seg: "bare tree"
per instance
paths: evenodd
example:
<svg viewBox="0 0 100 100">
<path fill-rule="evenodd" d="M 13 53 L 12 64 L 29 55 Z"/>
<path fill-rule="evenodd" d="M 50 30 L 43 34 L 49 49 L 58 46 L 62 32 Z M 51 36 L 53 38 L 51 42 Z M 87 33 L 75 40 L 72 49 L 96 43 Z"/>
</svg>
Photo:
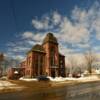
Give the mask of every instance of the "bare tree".
<svg viewBox="0 0 100 100">
<path fill-rule="evenodd" d="M 96 60 L 96 56 L 94 52 L 90 49 L 84 54 L 84 56 L 86 61 L 87 67 L 87 71 L 88 69 L 89 74 L 92 74 L 92 66 L 93 64 Z"/>
<path fill-rule="evenodd" d="M 73 74 L 77 68 L 78 64 L 77 66 L 77 59 L 73 56 L 71 55 L 68 59 L 70 63 L 70 74 Z"/>
</svg>

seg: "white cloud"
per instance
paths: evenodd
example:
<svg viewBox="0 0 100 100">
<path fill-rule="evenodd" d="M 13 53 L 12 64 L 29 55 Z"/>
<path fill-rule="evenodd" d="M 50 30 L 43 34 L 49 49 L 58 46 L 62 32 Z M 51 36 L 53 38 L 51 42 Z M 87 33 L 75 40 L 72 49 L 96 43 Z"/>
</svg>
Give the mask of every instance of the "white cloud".
<svg viewBox="0 0 100 100">
<path fill-rule="evenodd" d="M 78 22 L 81 21 L 79 22 L 84 22 L 86 18 L 87 14 L 86 16 L 87 12 L 88 11 L 82 10 L 76 6 L 75 7 L 72 11 L 72 16 L 71 16 L 73 20 Z"/>
<path fill-rule="evenodd" d="M 16 58 L 15 57 L 15 55 L 12 56 L 14 59 L 23 60 L 25 57 L 22 55 L 16 55 Z"/>
<path fill-rule="evenodd" d="M 18 37 L 17 37 L 20 41 L 15 42 L 11 42 L 7 44 L 8 48 L 7 53 L 8 55 L 13 57 L 14 59 L 14 57 L 17 58 L 19 57 L 20 59 L 24 58 L 26 53 L 37 43 L 40 43 L 41 44 L 45 35 L 45 33 L 43 34 L 39 33 L 35 34 L 31 32 L 24 32 L 23 34 Z"/>
<path fill-rule="evenodd" d="M 9 50 L 6 54 L 6 58 L 14 59 L 19 60 L 23 60 L 25 56 L 20 54 L 19 56 L 17 53 L 17 55 L 13 52 L 9 52 Z"/>
<path fill-rule="evenodd" d="M 90 48 L 90 44 L 88 43 L 89 44 L 85 43 L 87 44 L 77 44 L 75 45 L 79 48 Z"/>
<path fill-rule="evenodd" d="M 94 51 L 99 52 L 100 50 L 100 46 L 94 46 L 93 49 Z"/>
<path fill-rule="evenodd" d="M 83 24 L 77 23 L 72 22 L 71 20 L 66 17 L 68 16 L 64 17 L 60 14 L 57 12 L 53 12 L 52 17 L 51 15 L 49 19 L 50 19 L 52 19 L 50 20 L 48 20 L 48 23 L 50 23 L 50 21 L 52 20 L 52 25 L 48 25 L 50 24 L 46 25 L 46 26 L 51 27 L 52 26 L 53 30 L 52 28 L 53 32 L 54 30 L 58 30 L 57 34 L 56 35 L 56 36 L 66 42 L 70 42 L 73 43 L 74 42 L 75 43 L 83 41 L 86 41 L 84 42 L 88 41 L 89 37 L 89 31 Z M 41 23 L 42 27 L 41 29 L 48 29 L 45 27 L 44 23 L 44 19 L 46 19 L 45 17 L 42 22 L 41 20 L 39 21 L 37 21 Z M 34 23 L 33 27 L 34 26 L 37 30 L 39 28 L 35 27 L 35 25 L 38 26 Z M 81 13 L 81 16 L 85 16 L 84 12 L 82 15 Z M 80 17 L 82 21 L 82 19 L 85 17 Z M 76 11 L 77 10 L 73 11 L 75 14 Z M 57 26 L 57 28 L 54 27 Z M 34 20 L 35 22 L 35 19 Z"/>
<path fill-rule="evenodd" d="M 52 23 L 55 25 L 59 25 L 57 24 L 61 23 L 61 15 L 56 11 L 54 11 L 52 15 Z"/>
<path fill-rule="evenodd" d="M 26 39 L 23 42 L 23 44 L 27 44 L 25 45 L 21 45 L 22 47 L 23 49 L 15 47 L 14 49 L 16 52 L 18 48 L 20 52 L 28 49 L 23 48 L 25 46 L 28 48 L 30 48 L 36 43 L 42 43 L 44 37 L 48 31 L 52 31 L 61 43 L 65 43 L 61 46 L 63 46 L 63 48 L 60 48 L 61 52 L 62 52 L 67 56 L 69 52 L 71 53 L 75 51 L 75 49 L 73 49 L 65 47 L 65 46 L 68 43 L 72 44 L 79 48 L 88 48 L 90 45 L 91 38 L 90 38 L 92 33 L 95 32 L 96 37 L 99 41 L 100 39 L 100 3 L 96 2 L 93 5 L 87 9 L 82 9 L 76 6 L 74 8 L 71 12 L 70 18 L 66 16 L 61 15 L 61 14 L 56 11 L 52 12 L 52 14 L 44 16 L 44 15 L 40 18 L 42 19 L 32 19 L 32 24 L 35 29 L 37 29 L 38 33 L 33 33 L 28 31 L 23 33 L 21 37 L 22 39 Z M 100 47 L 98 46 L 93 50 L 96 50 Z M 43 30 L 45 31 L 43 34 Z M 41 31 L 42 29 L 42 33 Z M 82 43 L 84 44 L 81 44 Z"/>
<path fill-rule="evenodd" d="M 32 23 L 33 27 L 39 30 L 50 30 L 54 28 L 54 26 L 58 25 L 61 21 L 61 15 L 56 11 L 55 11 L 49 16 L 45 16 L 43 15 L 39 21 L 37 18 L 32 20 Z"/>
<path fill-rule="evenodd" d="M 100 39 L 100 15 L 99 18 L 94 21 L 93 25 L 92 25 L 96 32 L 96 37 L 99 41 Z"/>
<path fill-rule="evenodd" d="M 65 56 L 65 63 L 66 65 L 70 65 L 69 60 L 69 56 L 74 54 L 74 52 L 75 50 L 64 46 L 60 44 L 59 45 L 59 52 Z"/>
<path fill-rule="evenodd" d="M 36 43 L 32 40 L 27 40 L 27 43 L 32 46 Z"/>
<path fill-rule="evenodd" d="M 8 50 L 8 51 L 17 52 L 21 52 L 28 51 L 30 49 L 28 47 L 20 46 L 17 46 L 13 47 L 13 48 Z"/>
<path fill-rule="evenodd" d="M 41 34 L 43 33 L 35 33 L 29 32 L 25 32 L 22 34 L 22 38 L 27 39 L 27 42 L 31 43 L 29 44 L 36 42 L 38 42 L 36 43 L 42 42 L 43 39 L 46 33 Z"/>
<path fill-rule="evenodd" d="M 62 24 L 60 26 L 60 33 L 62 33 L 60 37 L 61 38 L 63 38 L 61 39 L 67 41 L 65 42 L 73 43 L 86 42 L 88 41 L 89 37 L 89 33 L 88 29 L 87 29 L 83 26 L 79 24 L 74 24 L 66 18 L 65 17 L 62 21 Z"/>
<path fill-rule="evenodd" d="M 54 30 L 58 28 L 58 33 L 57 31 L 58 37 L 58 38 L 62 39 L 62 41 L 73 43 L 86 42 L 88 42 L 90 40 L 90 36 L 93 31 L 94 33 L 94 29 L 95 30 L 98 40 L 100 36 L 100 12 L 99 14 L 100 10 L 100 4 L 99 2 L 95 2 L 89 9 L 85 9 L 85 8 L 83 9 L 76 6 L 74 8 L 72 11 L 72 14 L 70 15 L 71 19 L 66 16 L 62 16 L 61 14 L 56 11 L 55 11 L 51 14 L 53 15 L 47 16 L 41 20 L 33 19 L 32 21 L 33 23 L 34 21 L 33 25 L 37 30 L 39 26 L 39 29 L 50 29 L 51 26 L 53 27 L 51 29 Z M 39 23 L 41 25 L 38 25 L 36 24 Z M 38 23 L 36 23 L 34 22 L 37 22 Z M 48 19 L 50 20 L 47 20 Z"/>
<path fill-rule="evenodd" d="M 90 33 L 95 32 L 97 37 L 97 39 L 99 39 L 100 41 L 100 3 L 99 2 L 95 2 L 87 11 L 87 9 L 83 9 L 75 7 L 75 8 L 72 12 L 72 19 L 75 21 L 77 21 L 77 23 L 83 26 L 85 27 L 83 28 L 86 28 L 89 32 Z"/>
<path fill-rule="evenodd" d="M 24 32 L 22 35 L 23 38 L 30 38 L 30 39 L 34 37 L 33 33 L 31 32 Z"/>
<path fill-rule="evenodd" d="M 40 20 L 34 19 L 32 21 L 32 25 L 37 29 L 39 30 L 46 29 L 44 30 L 49 29 L 51 28 L 49 25 L 49 18 L 47 16 L 45 17 L 44 18 Z"/>
</svg>

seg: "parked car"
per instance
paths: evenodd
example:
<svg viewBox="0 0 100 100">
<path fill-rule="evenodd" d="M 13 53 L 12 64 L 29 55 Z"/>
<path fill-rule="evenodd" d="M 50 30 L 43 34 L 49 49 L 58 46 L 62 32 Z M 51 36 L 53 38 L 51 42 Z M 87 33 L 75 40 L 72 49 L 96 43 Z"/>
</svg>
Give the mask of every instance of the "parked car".
<svg viewBox="0 0 100 100">
<path fill-rule="evenodd" d="M 50 80 L 47 76 L 43 75 L 41 75 L 37 77 L 38 81 L 49 81 Z"/>
<path fill-rule="evenodd" d="M 79 74 L 75 74 L 75 73 L 71 76 L 75 78 L 80 78 L 82 76 Z"/>
</svg>

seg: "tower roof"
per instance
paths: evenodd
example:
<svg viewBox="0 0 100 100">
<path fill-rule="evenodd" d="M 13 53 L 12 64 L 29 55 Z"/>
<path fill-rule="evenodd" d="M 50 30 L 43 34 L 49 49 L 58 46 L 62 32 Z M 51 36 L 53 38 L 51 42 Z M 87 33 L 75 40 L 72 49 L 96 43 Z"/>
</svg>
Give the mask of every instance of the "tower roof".
<svg viewBox="0 0 100 100">
<path fill-rule="evenodd" d="M 45 38 L 44 37 L 43 44 L 44 44 L 48 42 L 50 42 L 58 44 L 56 37 L 51 33 L 48 33 Z"/>
<path fill-rule="evenodd" d="M 37 52 L 37 50 L 40 51 L 44 51 L 43 47 L 41 45 L 37 44 L 36 45 L 32 47 L 32 51 L 36 50 Z"/>
<path fill-rule="evenodd" d="M 34 51 L 41 52 L 45 52 L 42 46 L 38 44 L 37 44 L 35 45 L 34 45 L 30 51 L 27 53 Z"/>
</svg>

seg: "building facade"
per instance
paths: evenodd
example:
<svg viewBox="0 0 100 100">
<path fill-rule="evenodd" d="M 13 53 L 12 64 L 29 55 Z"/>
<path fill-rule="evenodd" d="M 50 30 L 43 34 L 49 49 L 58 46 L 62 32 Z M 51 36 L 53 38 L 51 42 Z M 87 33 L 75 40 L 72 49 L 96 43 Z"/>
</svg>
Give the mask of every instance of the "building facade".
<svg viewBox="0 0 100 100">
<path fill-rule="evenodd" d="M 7 78 L 10 79 L 18 79 L 23 76 L 24 76 L 24 69 L 20 67 L 20 68 L 15 67 L 12 67 L 8 68 L 7 74 Z"/>
<path fill-rule="evenodd" d="M 41 75 L 45 75 L 53 77 L 57 77 L 61 76 L 64 77 L 66 76 L 65 71 L 65 56 L 59 53 L 59 46 L 58 42 L 56 38 L 52 33 L 48 33 L 44 39 L 42 45 L 37 44 L 34 46 L 32 48 L 27 54 L 26 60 L 21 63 L 21 67 L 25 69 L 25 77 L 36 77 Z"/>
</svg>

